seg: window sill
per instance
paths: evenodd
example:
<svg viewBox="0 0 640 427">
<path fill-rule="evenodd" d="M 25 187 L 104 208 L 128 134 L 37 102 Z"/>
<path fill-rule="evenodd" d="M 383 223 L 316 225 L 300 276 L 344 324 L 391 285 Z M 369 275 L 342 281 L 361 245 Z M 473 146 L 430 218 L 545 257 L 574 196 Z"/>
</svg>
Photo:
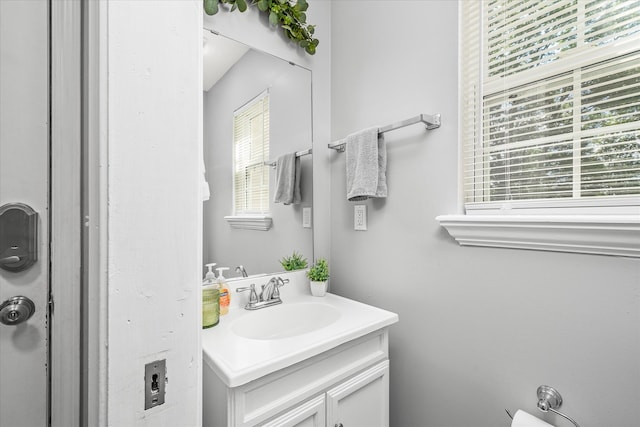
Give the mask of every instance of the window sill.
<svg viewBox="0 0 640 427">
<path fill-rule="evenodd" d="M 241 216 L 225 216 L 224 218 L 229 224 L 231 228 L 239 229 L 252 230 L 266 231 L 270 229 L 272 224 L 272 217 L 265 215 L 245 215 Z"/>
<path fill-rule="evenodd" d="M 635 215 L 468 215 L 441 215 L 436 218 L 455 240 L 462 245 L 540 250 L 633 257 L 640 258 L 640 218 Z"/>
</svg>

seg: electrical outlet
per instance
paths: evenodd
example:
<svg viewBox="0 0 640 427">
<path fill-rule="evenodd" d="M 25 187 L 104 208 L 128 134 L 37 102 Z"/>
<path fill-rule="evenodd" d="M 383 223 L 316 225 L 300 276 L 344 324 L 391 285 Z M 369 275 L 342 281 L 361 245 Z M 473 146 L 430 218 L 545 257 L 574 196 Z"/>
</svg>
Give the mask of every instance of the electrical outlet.
<svg viewBox="0 0 640 427">
<path fill-rule="evenodd" d="M 165 403 L 165 387 L 167 382 L 166 371 L 166 358 L 145 364 L 145 410 Z"/>
<path fill-rule="evenodd" d="M 354 205 L 354 230 L 363 231 L 367 230 L 367 205 Z"/>
<path fill-rule="evenodd" d="M 311 207 L 304 207 L 302 210 L 302 222 L 303 228 L 311 228 L 311 218 L 312 212 Z"/>
</svg>

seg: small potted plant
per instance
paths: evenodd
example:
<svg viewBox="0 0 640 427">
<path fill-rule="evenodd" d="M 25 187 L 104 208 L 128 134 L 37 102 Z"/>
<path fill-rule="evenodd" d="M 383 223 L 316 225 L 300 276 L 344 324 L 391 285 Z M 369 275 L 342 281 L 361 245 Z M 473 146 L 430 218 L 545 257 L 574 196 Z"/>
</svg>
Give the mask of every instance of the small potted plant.
<svg viewBox="0 0 640 427">
<path fill-rule="evenodd" d="M 290 271 L 299 270 L 307 268 L 308 264 L 307 263 L 307 259 L 303 257 L 295 251 L 294 251 L 292 255 L 287 257 L 283 257 L 280 262 L 285 271 Z"/>
<path fill-rule="evenodd" d="M 323 258 L 319 258 L 316 262 L 307 272 L 307 276 L 310 281 L 310 287 L 312 295 L 315 296 L 321 297 L 325 295 L 327 289 L 327 285 L 329 277 L 329 273 L 328 262 Z"/>
</svg>

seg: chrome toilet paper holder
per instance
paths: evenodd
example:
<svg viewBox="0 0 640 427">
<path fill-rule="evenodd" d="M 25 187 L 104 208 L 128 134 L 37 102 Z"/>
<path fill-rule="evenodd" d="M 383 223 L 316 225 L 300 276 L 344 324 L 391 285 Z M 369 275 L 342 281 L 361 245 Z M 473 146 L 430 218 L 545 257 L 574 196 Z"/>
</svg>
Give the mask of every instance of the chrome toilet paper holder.
<svg viewBox="0 0 640 427">
<path fill-rule="evenodd" d="M 552 387 L 544 385 L 540 385 L 537 390 L 538 403 L 537 404 L 538 409 L 543 412 L 551 412 L 561 416 L 571 422 L 576 427 L 580 427 L 577 422 L 568 416 L 556 410 L 562 405 L 563 399 L 559 392 Z M 505 409 L 508 416 L 513 419 L 512 413 Z"/>
</svg>

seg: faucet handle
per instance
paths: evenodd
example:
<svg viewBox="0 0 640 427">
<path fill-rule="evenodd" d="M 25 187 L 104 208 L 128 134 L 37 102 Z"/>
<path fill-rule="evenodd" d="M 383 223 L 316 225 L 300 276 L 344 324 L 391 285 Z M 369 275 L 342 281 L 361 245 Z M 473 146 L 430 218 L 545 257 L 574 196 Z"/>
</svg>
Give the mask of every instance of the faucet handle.
<svg viewBox="0 0 640 427">
<path fill-rule="evenodd" d="M 280 277 L 276 277 L 275 280 L 273 292 L 273 298 L 280 298 L 279 289 L 282 286 L 287 283 L 289 283 L 289 279 L 283 279 Z"/>
<path fill-rule="evenodd" d="M 252 284 L 248 287 L 240 287 L 236 289 L 236 292 L 240 293 L 238 292 L 250 291 L 249 302 L 250 305 L 256 304 L 258 301 L 258 297 L 255 288 L 255 284 Z"/>
<path fill-rule="evenodd" d="M 266 301 L 268 298 L 265 292 L 265 287 L 269 285 L 270 283 L 266 284 L 262 284 L 261 287 L 261 292 L 259 298 L 260 301 Z M 268 292 L 268 289 L 267 290 Z"/>
<path fill-rule="evenodd" d="M 244 266 L 242 265 L 240 265 L 235 268 L 235 271 L 242 274 L 240 275 L 243 277 L 248 277 L 248 275 Z"/>
</svg>

